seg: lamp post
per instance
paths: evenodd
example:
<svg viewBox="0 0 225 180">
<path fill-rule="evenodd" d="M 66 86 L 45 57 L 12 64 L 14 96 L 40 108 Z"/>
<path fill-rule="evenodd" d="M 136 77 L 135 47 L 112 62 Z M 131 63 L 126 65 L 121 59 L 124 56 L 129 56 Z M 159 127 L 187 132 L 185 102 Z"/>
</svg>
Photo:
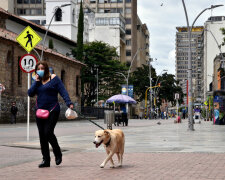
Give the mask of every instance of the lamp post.
<svg viewBox="0 0 225 180">
<path fill-rule="evenodd" d="M 188 114 L 189 124 L 188 126 L 189 130 L 194 131 L 193 118 L 192 103 L 193 105 L 192 92 L 192 68 L 191 51 L 191 35 L 192 29 L 196 21 L 202 13 L 203 13 L 207 10 L 210 10 L 224 5 L 211 5 L 211 7 L 205 9 L 200 12 L 193 22 L 191 27 L 189 26 L 189 22 L 186 8 L 184 0 L 182 0 L 184 10 L 185 14 L 186 20 L 188 31 L 189 46 L 188 55 L 188 83 L 189 81 L 188 88 L 188 97 L 189 101 L 188 106 Z"/>
<path fill-rule="evenodd" d="M 63 7 L 69 6 L 72 4 L 64 4 L 60 6 L 56 6 L 55 10 L 49 24 L 45 34 L 44 38 L 42 42 L 42 50 L 40 60 L 41 62 L 43 57 L 43 53 L 46 37 L 48 32 L 53 19 L 55 15 L 58 10 L 59 9 Z"/>
<path fill-rule="evenodd" d="M 129 81 L 128 83 L 129 79 L 129 76 L 133 62 L 135 59 L 139 51 L 143 50 L 145 49 L 139 48 L 138 48 L 135 54 L 132 59 L 128 72 L 127 79 L 126 77 L 127 85 L 127 96 L 128 94 L 128 85 Z M 127 114 L 128 112 L 128 104 L 127 102 L 126 106 Z"/>
</svg>

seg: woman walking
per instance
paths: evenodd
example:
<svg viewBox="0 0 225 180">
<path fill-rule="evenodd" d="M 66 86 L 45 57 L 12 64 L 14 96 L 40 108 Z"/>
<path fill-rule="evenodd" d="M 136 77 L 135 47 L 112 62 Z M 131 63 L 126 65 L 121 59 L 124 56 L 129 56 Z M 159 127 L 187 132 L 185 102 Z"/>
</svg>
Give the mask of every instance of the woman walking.
<svg viewBox="0 0 225 180">
<path fill-rule="evenodd" d="M 73 109 L 74 107 L 66 90 L 61 80 L 54 74 L 50 74 L 48 64 L 44 61 L 39 61 L 35 67 L 36 80 L 28 91 L 28 95 L 31 97 L 37 95 L 36 104 L 36 110 L 41 109 L 48 110 L 50 113 L 47 119 L 38 118 L 36 114 L 36 121 L 39 133 L 40 144 L 43 160 L 40 165 L 39 163 L 39 168 L 50 167 L 50 160 L 49 142 L 53 148 L 53 152 L 55 156 L 55 161 L 56 165 L 61 164 L 62 160 L 62 153 L 60 148 L 56 137 L 54 133 L 54 129 L 58 120 L 60 112 L 60 107 L 58 101 L 58 93 L 60 94 L 66 103 L 69 108 Z"/>
</svg>

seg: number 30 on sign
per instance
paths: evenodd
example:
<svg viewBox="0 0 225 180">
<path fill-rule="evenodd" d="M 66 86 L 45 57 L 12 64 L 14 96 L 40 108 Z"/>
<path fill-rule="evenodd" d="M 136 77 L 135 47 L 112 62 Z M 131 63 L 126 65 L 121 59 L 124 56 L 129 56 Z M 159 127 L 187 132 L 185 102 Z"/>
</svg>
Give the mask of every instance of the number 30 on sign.
<svg viewBox="0 0 225 180">
<path fill-rule="evenodd" d="M 36 57 L 34 55 L 28 54 L 26 54 L 20 58 L 20 62 L 19 62 L 21 70 L 26 73 L 30 73 L 34 71 L 35 69 L 35 67 L 38 61 Z"/>
</svg>

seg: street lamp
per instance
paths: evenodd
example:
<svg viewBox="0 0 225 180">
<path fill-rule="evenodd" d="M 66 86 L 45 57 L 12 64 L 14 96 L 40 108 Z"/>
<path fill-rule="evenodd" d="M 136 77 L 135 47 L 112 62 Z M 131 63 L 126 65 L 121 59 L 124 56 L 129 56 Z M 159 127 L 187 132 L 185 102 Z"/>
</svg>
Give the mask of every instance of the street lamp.
<svg viewBox="0 0 225 180">
<path fill-rule="evenodd" d="M 189 81 L 188 88 L 188 97 L 189 101 L 188 106 L 188 110 L 189 126 L 189 130 L 194 131 L 193 119 L 192 102 L 192 68 L 191 51 L 191 35 L 192 29 L 196 21 L 202 13 L 206 11 L 206 10 L 210 10 L 215 8 L 223 6 L 224 5 L 211 5 L 211 7 L 205 9 L 200 12 L 193 22 L 191 27 L 189 26 L 189 22 L 186 8 L 184 0 L 182 0 L 184 10 L 185 14 L 186 20 L 188 31 L 189 46 L 188 55 L 188 83 Z"/>
<path fill-rule="evenodd" d="M 133 62 L 135 59 L 139 51 L 145 50 L 146 49 L 138 48 L 135 54 L 132 59 L 128 72 L 127 79 L 126 77 L 127 85 L 127 96 L 128 94 L 128 86 L 129 76 Z M 128 104 L 127 102 L 126 106 L 127 114 L 128 112 Z"/>
<path fill-rule="evenodd" d="M 55 17 L 56 13 L 59 9 L 63 7 L 69 6 L 72 4 L 64 4 L 60 6 L 56 6 L 55 10 L 49 24 L 45 34 L 44 39 L 42 45 L 42 50 L 40 60 L 41 62 L 43 57 L 43 53 L 46 37 L 48 32 L 53 19 Z"/>
</svg>

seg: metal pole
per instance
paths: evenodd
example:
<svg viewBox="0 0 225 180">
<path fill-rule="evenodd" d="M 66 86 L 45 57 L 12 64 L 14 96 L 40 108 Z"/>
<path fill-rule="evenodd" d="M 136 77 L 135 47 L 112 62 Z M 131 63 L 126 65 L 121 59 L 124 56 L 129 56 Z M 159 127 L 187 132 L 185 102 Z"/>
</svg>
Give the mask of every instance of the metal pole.
<svg viewBox="0 0 225 180">
<path fill-rule="evenodd" d="M 29 141 L 29 132 L 30 118 L 30 98 L 28 95 L 27 102 L 28 100 L 27 107 L 27 141 Z M 30 73 L 28 73 L 28 89 L 30 89 Z"/>
<path fill-rule="evenodd" d="M 142 49 L 137 49 L 137 50 L 132 60 L 128 71 L 127 80 L 127 96 L 128 94 L 128 86 L 129 76 L 133 62 L 135 58 L 136 57 L 139 50 L 140 50 Z M 128 102 L 126 105 L 127 114 L 129 115 L 128 110 Z"/>
<path fill-rule="evenodd" d="M 192 68 L 191 51 L 191 30 L 189 26 L 188 16 L 187 14 L 186 7 L 184 1 L 185 0 L 182 0 L 183 5 L 185 13 L 186 20 L 187 24 L 188 32 L 189 45 L 188 54 L 188 82 L 189 80 L 188 89 L 189 89 L 188 96 L 189 101 L 188 106 L 188 117 L 189 121 L 188 121 L 189 123 L 188 128 L 193 131 L 194 129 L 193 124 L 193 120 L 192 103 Z"/>
<path fill-rule="evenodd" d="M 152 92 L 151 88 L 149 91 L 150 95 L 150 106 L 149 119 L 151 119 L 152 103 L 152 94 L 151 90 Z M 151 59 L 149 59 L 149 75 L 150 87 L 152 87 L 151 74 Z"/>
<path fill-rule="evenodd" d="M 97 108 L 98 106 L 98 67 L 97 69 Z"/>
<path fill-rule="evenodd" d="M 64 4 L 60 6 L 56 6 L 54 13 L 51 19 L 45 34 L 44 39 L 42 45 L 42 49 L 40 61 L 42 61 L 43 56 L 43 52 L 46 38 L 47 34 L 49 30 L 49 28 L 56 13 L 59 8 L 62 7 L 70 6 L 72 4 Z"/>
<path fill-rule="evenodd" d="M 41 62 L 43 57 L 43 52 L 46 38 L 47 34 L 49 30 L 49 28 L 51 24 L 56 12 L 59 7 L 58 6 L 55 10 L 53 15 L 51 19 L 45 34 L 44 39 L 42 44 L 42 48 L 40 60 Z"/>
<path fill-rule="evenodd" d="M 198 15 L 193 22 L 191 28 L 189 25 L 188 17 L 186 8 L 184 0 L 182 0 L 183 6 L 185 13 L 186 20 L 187 24 L 188 32 L 189 43 L 188 58 L 188 82 L 189 80 L 188 89 L 188 101 L 189 99 L 188 108 L 188 112 L 189 126 L 189 130 L 195 131 L 194 130 L 193 119 L 192 102 L 193 101 L 192 94 L 192 67 L 191 50 L 191 35 L 192 29 L 196 21 L 202 13 L 208 10 L 218 7 L 222 6 L 224 5 L 212 5 L 211 8 L 207 8 L 201 11 Z"/>
</svg>

